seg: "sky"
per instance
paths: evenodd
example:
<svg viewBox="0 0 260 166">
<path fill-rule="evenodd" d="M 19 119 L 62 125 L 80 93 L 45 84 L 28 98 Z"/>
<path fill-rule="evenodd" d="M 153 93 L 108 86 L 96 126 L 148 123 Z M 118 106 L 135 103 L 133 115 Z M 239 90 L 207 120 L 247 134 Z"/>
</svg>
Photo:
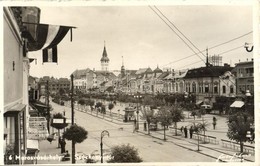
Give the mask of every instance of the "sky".
<svg viewBox="0 0 260 166">
<path fill-rule="evenodd" d="M 102 56 L 104 45 L 105 44 L 109 60 L 109 70 L 120 70 L 122 63 L 122 55 L 125 68 L 129 70 L 135 70 L 150 67 L 154 70 L 157 66 L 162 69 L 167 67 L 175 70 L 188 69 L 205 66 L 205 52 L 192 56 L 195 52 L 209 48 L 208 52 L 209 56 L 221 54 L 223 63 L 231 63 L 232 66 L 240 61 L 252 60 L 254 54 L 247 52 L 243 46 L 245 42 L 249 43 L 253 43 L 253 19 L 252 6 L 237 6 L 231 5 L 227 6 L 215 5 L 158 5 L 156 6 L 171 23 L 165 24 L 153 10 L 157 9 L 153 6 L 140 6 L 38 6 L 41 10 L 40 22 L 49 24 L 73 26 L 78 27 L 73 30 L 73 41 L 70 43 L 70 33 L 68 33 L 58 46 L 58 64 L 54 63 L 48 63 L 42 64 L 42 51 L 29 52 L 29 58 L 37 58 L 37 64 L 31 62 L 30 73 L 34 77 L 51 76 L 56 78 L 65 77 L 69 78 L 70 74 L 77 69 L 84 69 L 88 68 L 97 70 L 101 70 L 101 65 L 100 60 Z M 182 36 L 175 27 L 193 43 L 191 44 L 186 40 L 187 45 L 174 33 L 176 32 Z M 238 37 L 241 38 L 214 48 L 210 49 L 212 47 L 231 40 Z"/>
</svg>

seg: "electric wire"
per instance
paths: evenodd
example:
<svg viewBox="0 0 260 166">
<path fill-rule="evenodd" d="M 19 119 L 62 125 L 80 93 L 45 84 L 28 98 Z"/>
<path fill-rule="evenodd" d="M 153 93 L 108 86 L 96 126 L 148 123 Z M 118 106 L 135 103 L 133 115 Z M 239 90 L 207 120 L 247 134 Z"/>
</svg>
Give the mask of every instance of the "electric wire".
<svg viewBox="0 0 260 166">
<path fill-rule="evenodd" d="M 194 51 L 188 43 L 187 45 L 187 42 L 183 40 L 177 32 L 162 18 L 150 5 L 149 7 L 164 23 L 180 38 L 194 53 L 195 54 L 205 63 L 204 59 L 203 59 Z M 167 21 L 171 23 L 171 25 L 175 27 L 179 32 L 180 33 L 187 39 L 185 40 L 188 40 L 192 46 L 196 48 L 200 53 L 206 57 L 191 41 L 181 32 L 180 31 L 165 15 L 155 6 L 154 6 L 157 10 L 158 11 L 160 12 Z M 209 69 L 214 73 L 215 73 L 210 67 Z M 222 79 L 222 80 L 227 86 L 227 83 Z M 235 85 L 232 81 L 230 82 Z M 220 76 L 219 78 L 221 79 Z"/>
</svg>

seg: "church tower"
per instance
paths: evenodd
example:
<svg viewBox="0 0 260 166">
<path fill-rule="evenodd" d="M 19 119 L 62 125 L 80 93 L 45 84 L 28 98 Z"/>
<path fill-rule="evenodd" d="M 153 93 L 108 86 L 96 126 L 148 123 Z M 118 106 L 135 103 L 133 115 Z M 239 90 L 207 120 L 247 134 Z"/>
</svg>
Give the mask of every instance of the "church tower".
<svg viewBox="0 0 260 166">
<path fill-rule="evenodd" d="M 106 49 L 105 45 L 105 41 L 104 44 L 104 48 L 101 60 L 100 59 L 101 63 L 101 70 L 104 71 L 109 71 L 109 57 L 108 59 Z"/>
<path fill-rule="evenodd" d="M 122 60 L 121 73 L 121 77 L 124 77 L 126 73 L 124 72 L 126 72 L 125 69 L 124 64 L 123 57 L 122 55 Z"/>
</svg>

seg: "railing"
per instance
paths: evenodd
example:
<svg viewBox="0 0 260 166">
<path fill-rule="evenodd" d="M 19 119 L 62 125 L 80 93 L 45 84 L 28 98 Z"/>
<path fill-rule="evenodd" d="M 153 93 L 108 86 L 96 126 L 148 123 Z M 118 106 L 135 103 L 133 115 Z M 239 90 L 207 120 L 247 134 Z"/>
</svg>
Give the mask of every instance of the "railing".
<svg viewBox="0 0 260 166">
<path fill-rule="evenodd" d="M 195 133 L 193 134 L 194 138 L 193 136 L 194 139 L 198 139 L 199 136 L 199 140 L 204 142 L 207 143 L 211 143 L 216 145 L 220 143 L 219 142 L 216 137 L 207 135 L 204 135 Z"/>
<path fill-rule="evenodd" d="M 221 138 L 222 146 L 225 147 L 236 150 L 238 150 L 239 152 L 240 148 L 240 144 L 236 142 L 230 141 L 232 140 L 226 140 L 222 139 Z M 254 155 L 255 153 L 255 148 L 254 146 L 244 145 L 243 144 L 243 148 L 244 152 L 250 153 L 250 154 Z"/>
</svg>

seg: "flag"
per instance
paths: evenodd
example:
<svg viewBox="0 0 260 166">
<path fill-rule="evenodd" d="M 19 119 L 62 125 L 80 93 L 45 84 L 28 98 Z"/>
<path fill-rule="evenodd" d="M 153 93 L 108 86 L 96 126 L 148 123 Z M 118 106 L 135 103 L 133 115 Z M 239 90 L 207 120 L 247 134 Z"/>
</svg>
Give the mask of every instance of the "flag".
<svg viewBox="0 0 260 166">
<path fill-rule="evenodd" d="M 56 63 L 57 63 L 57 46 L 55 46 L 53 47 L 48 49 L 48 48 L 42 50 L 43 54 L 43 63 L 47 62 Z"/>
<path fill-rule="evenodd" d="M 71 31 L 71 39 L 70 39 L 72 42 L 72 28 L 76 28 L 75 27 L 67 26 L 51 25 L 47 24 L 41 24 L 24 22 L 22 23 L 27 24 L 35 24 L 36 28 L 36 37 L 35 41 L 33 37 L 32 37 L 30 32 L 26 31 L 22 32 L 22 36 L 28 39 L 28 46 L 27 44 L 28 51 L 34 51 L 43 50 L 43 63 L 46 62 L 56 62 L 57 64 L 57 46 L 66 35 L 69 30 Z"/>
</svg>

